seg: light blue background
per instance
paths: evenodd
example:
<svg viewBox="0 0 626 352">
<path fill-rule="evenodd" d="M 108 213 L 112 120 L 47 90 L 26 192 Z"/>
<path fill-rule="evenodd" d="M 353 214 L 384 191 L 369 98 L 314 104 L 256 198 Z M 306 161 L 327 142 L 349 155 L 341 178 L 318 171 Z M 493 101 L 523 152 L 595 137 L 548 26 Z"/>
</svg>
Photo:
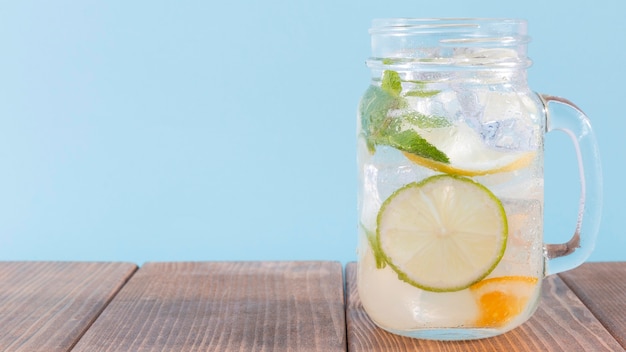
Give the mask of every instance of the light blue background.
<svg viewBox="0 0 626 352">
<path fill-rule="evenodd" d="M 598 243 L 591 260 L 626 260 L 624 221 L 625 102 L 626 28 L 619 1 L 422 1 L 251 0 L 207 1 L 19 1 L 2 1 L 0 15 L 0 260 L 119 260 L 123 261 L 312 259 L 348 261 L 355 260 L 356 230 L 355 112 L 358 99 L 369 83 L 369 72 L 364 63 L 370 52 L 368 29 L 373 17 L 446 17 L 463 16 L 528 18 L 532 41 L 528 53 L 535 62 L 528 75 L 533 90 L 566 97 L 578 104 L 591 118 L 603 154 L 605 195 L 604 212 Z M 546 231 L 548 240 L 565 240 L 574 229 L 578 191 L 575 158 L 567 137 L 549 135 L 546 146 Z"/>
</svg>

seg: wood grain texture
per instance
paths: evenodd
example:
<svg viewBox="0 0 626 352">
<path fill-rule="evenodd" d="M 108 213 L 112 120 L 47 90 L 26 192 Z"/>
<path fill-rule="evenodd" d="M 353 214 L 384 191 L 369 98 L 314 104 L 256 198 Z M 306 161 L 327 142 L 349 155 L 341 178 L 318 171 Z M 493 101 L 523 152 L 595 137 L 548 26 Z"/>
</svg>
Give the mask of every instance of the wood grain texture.
<svg viewBox="0 0 626 352">
<path fill-rule="evenodd" d="M 345 325 L 342 268 L 340 262 L 204 262 L 182 263 L 149 263 L 143 266 L 125 286 L 75 347 L 74 352 L 121 351 L 283 351 L 345 351 Z"/>
<path fill-rule="evenodd" d="M 45 262 L 0 262 L 0 351 L 43 351 L 48 352 L 69 351 L 105 307 L 114 295 L 123 285 L 136 269 L 136 265 L 128 263 Z"/>
<path fill-rule="evenodd" d="M 620 344 L 626 349 L 626 262 L 612 263 L 606 262 L 602 263 L 590 262 L 570 271 L 559 274 L 562 279 L 591 311 Z"/>
<path fill-rule="evenodd" d="M 445 342 L 414 339 L 398 336 L 387 332 L 375 326 L 364 311 L 359 298 L 356 286 L 356 263 L 349 263 L 346 268 L 347 313 L 346 314 L 348 351 L 358 352 L 365 351 L 449 351 L 564 351 L 568 352 L 585 351 L 622 351 L 622 347 L 618 343 L 559 277 L 552 276 L 544 280 L 541 303 L 536 313 L 526 324 L 505 334 L 491 338 L 478 340 Z"/>
</svg>

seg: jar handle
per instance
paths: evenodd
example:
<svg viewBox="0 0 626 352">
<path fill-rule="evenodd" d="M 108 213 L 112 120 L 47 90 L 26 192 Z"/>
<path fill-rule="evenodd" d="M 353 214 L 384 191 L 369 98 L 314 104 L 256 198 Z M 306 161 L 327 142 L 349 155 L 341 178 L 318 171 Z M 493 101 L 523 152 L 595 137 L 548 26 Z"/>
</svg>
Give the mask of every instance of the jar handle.
<svg viewBox="0 0 626 352">
<path fill-rule="evenodd" d="M 573 237 L 567 242 L 560 244 L 544 244 L 544 251 L 547 261 L 546 276 L 575 268 L 584 262 L 590 255 L 594 248 L 600 224 L 602 205 L 602 173 L 598 146 L 588 118 L 576 105 L 564 98 L 549 95 L 539 94 L 543 103 L 546 120 L 546 132 L 559 131 L 566 133 L 571 139 L 574 145 L 578 162 L 579 178 L 581 188 L 577 222 Z"/>
</svg>

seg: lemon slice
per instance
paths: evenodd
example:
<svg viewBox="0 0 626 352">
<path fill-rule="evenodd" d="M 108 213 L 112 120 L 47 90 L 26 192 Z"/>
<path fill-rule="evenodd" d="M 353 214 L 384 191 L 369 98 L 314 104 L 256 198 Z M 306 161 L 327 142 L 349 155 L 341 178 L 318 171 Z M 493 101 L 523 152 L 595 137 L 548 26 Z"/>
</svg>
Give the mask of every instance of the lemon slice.
<svg viewBox="0 0 626 352">
<path fill-rule="evenodd" d="M 462 290 L 483 279 L 494 269 L 501 259 L 505 251 L 508 232 L 506 215 L 502 204 L 487 188 L 468 178 L 450 175 L 436 175 L 417 183 L 411 183 L 394 192 L 382 205 L 377 218 L 377 235 L 378 247 L 385 260 L 397 273 L 399 278 L 412 285 L 428 291 L 448 292 Z"/>
<path fill-rule="evenodd" d="M 536 152 L 532 151 L 501 151 L 487 147 L 475 131 L 465 124 L 460 124 L 455 126 L 436 128 L 420 133 L 427 141 L 447 155 L 451 163 L 444 163 L 411 153 L 404 152 L 405 157 L 418 164 L 438 171 L 456 175 L 469 176 L 477 176 L 512 171 L 528 166 L 534 159 Z"/>
<path fill-rule="evenodd" d="M 503 326 L 526 310 L 530 298 L 536 290 L 536 286 L 538 282 L 538 277 L 522 276 L 506 276 L 487 279 L 479 282 L 471 286 L 470 289 L 477 302 L 479 309 L 479 316 L 475 323 L 477 327 L 499 327 Z"/>
</svg>

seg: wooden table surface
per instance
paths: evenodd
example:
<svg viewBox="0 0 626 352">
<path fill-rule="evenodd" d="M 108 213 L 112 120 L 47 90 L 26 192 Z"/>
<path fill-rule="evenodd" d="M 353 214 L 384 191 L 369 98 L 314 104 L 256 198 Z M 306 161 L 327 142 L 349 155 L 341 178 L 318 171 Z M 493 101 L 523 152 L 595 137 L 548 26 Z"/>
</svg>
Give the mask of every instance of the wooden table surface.
<svg viewBox="0 0 626 352">
<path fill-rule="evenodd" d="M 345 268 L 338 262 L 318 261 L 289 262 L 162 262 L 148 263 L 139 268 L 133 263 L 103 262 L 0 262 L 0 351 L 178 351 L 511 351 L 624 351 L 626 346 L 626 262 L 587 263 L 576 269 L 546 279 L 539 309 L 529 322 L 504 335 L 483 340 L 446 342 L 411 339 L 390 334 L 374 326 L 363 310 L 355 286 L 356 265 L 350 262 Z"/>
</svg>

